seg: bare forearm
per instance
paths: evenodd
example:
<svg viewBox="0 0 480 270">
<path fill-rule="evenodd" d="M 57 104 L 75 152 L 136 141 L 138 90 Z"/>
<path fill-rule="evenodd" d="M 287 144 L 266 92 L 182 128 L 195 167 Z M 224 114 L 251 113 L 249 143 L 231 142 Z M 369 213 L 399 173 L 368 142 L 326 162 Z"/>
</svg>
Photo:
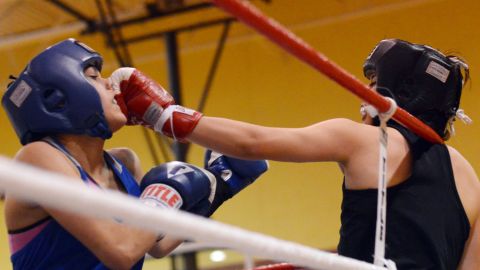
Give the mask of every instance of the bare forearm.
<svg viewBox="0 0 480 270">
<path fill-rule="evenodd" d="M 207 117 L 203 117 L 194 130 L 187 138 L 191 142 L 198 144 L 210 149 L 232 156 L 240 158 L 252 159 L 263 158 L 259 147 L 261 146 L 261 142 L 266 135 L 267 128 L 247 123 L 221 118 Z"/>
<path fill-rule="evenodd" d="M 179 240 L 175 238 L 172 238 L 168 236 L 166 236 L 147 252 L 153 257 L 157 258 L 161 258 L 168 255 L 169 254 L 182 243 L 183 243 L 183 240 Z"/>
<path fill-rule="evenodd" d="M 289 128 L 267 127 L 221 118 L 203 117 L 187 139 L 195 143 L 227 155 L 245 159 L 266 159 L 279 161 L 298 162 L 333 161 L 343 161 L 349 157 L 354 150 L 364 143 L 358 136 L 360 128 L 364 126 L 347 119 L 334 119 L 317 123 L 306 127 L 298 128 Z"/>
<path fill-rule="evenodd" d="M 150 232 L 117 223 L 115 221 L 83 217 L 75 214 L 67 213 L 51 209 L 46 210 L 68 231 L 71 233 L 81 242 L 105 264 L 113 269 L 129 269 L 154 245 L 157 238 L 155 234 Z"/>
<path fill-rule="evenodd" d="M 125 256 L 129 257 L 132 263 L 135 263 L 142 257 L 154 246 L 158 236 L 151 232 L 127 226 L 120 225 L 120 228 L 118 225 L 114 227 L 110 227 L 112 233 L 111 236 L 117 238 L 111 240 L 116 246 L 117 251 Z"/>
</svg>

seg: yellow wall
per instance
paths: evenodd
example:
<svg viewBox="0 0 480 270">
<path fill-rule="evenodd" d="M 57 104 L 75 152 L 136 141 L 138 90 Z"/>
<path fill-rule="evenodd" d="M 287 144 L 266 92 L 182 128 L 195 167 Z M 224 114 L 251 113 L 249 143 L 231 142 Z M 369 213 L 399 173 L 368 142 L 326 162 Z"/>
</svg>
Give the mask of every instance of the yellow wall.
<svg viewBox="0 0 480 270">
<path fill-rule="evenodd" d="M 384 38 L 400 38 L 419 43 L 427 43 L 441 50 L 459 52 L 470 64 L 473 82 L 464 90 L 462 106 L 474 121 L 480 119 L 480 112 L 477 108 L 480 92 L 476 89 L 480 63 L 479 45 L 480 5 L 478 1 L 436 1 L 432 0 L 396 1 L 356 1 L 276 0 L 269 6 L 256 2 L 267 14 L 283 23 L 311 45 L 357 77 L 362 78 L 361 67 L 365 58 L 378 41 Z M 315 70 L 292 57 L 270 42 L 239 23 L 235 23 L 217 72 L 205 111 L 206 115 L 226 117 L 269 126 L 299 127 L 335 117 L 359 118 L 359 100 Z M 215 219 L 244 228 L 323 249 L 334 249 L 338 240 L 341 194 L 341 176 L 335 164 L 299 164 L 271 162 L 271 170 L 257 182 L 227 203 L 214 215 Z M 180 35 L 179 43 L 182 48 L 181 63 L 184 104 L 196 108 L 220 31 L 220 27 Z M 138 67 L 167 87 L 166 67 L 162 40 L 155 40 L 131 46 L 134 61 Z M 64 37 L 57 37 L 0 51 L 0 59 L 9 59 L 9 66 L 3 66 L 0 71 L 0 81 L 3 89 L 7 81 L 1 81 L 11 73 L 18 73 L 29 59 L 47 45 Z M 480 170 L 480 141 L 475 137 L 480 131 L 478 123 L 466 128 L 458 121 L 456 127 L 458 135 L 449 142 L 468 158 L 476 170 Z M 139 152 L 145 170 L 153 165 L 140 127 L 127 127 L 108 143 L 108 147 L 127 146 Z M 0 153 L 11 157 L 18 150 L 19 145 L 3 111 L 0 114 Z M 105 54 L 108 63 L 105 68 L 106 76 L 116 67 L 112 53 L 105 48 L 101 36 L 80 37 L 80 39 Z M 5 227 L 0 224 L 0 269 L 9 269 Z M 188 161 L 201 165 L 203 150 L 196 146 L 191 149 Z"/>
</svg>

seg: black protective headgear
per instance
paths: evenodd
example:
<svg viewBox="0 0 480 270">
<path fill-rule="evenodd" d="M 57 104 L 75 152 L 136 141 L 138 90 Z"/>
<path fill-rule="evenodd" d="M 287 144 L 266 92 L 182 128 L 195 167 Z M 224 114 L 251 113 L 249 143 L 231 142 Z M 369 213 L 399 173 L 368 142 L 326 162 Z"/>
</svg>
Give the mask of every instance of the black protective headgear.
<svg viewBox="0 0 480 270">
<path fill-rule="evenodd" d="M 387 39 L 381 41 L 367 58 L 363 67 L 364 74 L 369 80 L 376 76 L 376 89 L 381 95 L 393 98 L 399 106 L 421 120 L 433 129 L 443 138 L 449 137 L 446 127 L 448 120 L 454 117 L 459 106 L 463 82 L 462 69 L 467 65 L 455 57 L 448 57 L 436 50 L 428 46 L 415 44 L 396 39 Z"/>
</svg>

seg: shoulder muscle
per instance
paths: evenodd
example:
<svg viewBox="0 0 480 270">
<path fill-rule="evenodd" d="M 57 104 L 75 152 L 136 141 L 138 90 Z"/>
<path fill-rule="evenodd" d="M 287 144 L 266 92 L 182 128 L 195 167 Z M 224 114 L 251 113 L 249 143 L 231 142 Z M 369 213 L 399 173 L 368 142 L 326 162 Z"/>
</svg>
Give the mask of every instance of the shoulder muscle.
<svg viewBox="0 0 480 270">
<path fill-rule="evenodd" d="M 143 172 L 141 168 L 140 160 L 136 153 L 132 150 L 128 148 L 113 148 L 108 150 L 108 154 L 109 153 L 113 156 L 121 161 L 135 178 L 138 182 L 143 176 Z"/>
<path fill-rule="evenodd" d="M 472 223 L 479 218 L 480 206 L 480 183 L 478 178 L 472 166 L 457 150 L 452 147 L 448 146 L 449 153 L 451 158 L 453 171 L 454 176 L 456 185 L 463 205 L 466 211 L 471 223 Z"/>
<path fill-rule="evenodd" d="M 367 135 L 372 131 L 371 127 L 364 124 L 353 121 L 349 119 L 338 118 L 321 122 L 306 128 L 309 131 L 305 133 L 307 137 L 306 140 L 312 142 L 311 146 L 317 145 L 322 150 L 317 152 L 322 155 L 318 157 L 319 161 L 336 161 L 342 163 L 347 161 L 352 155 L 356 151 L 362 148 L 362 146 L 368 143 L 364 138 L 370 138 L 372 137 Z"/>
<path fill-rule="evenodd" d="M 25 163 L 50 171 L 56 172 L 70 176 L 79 176 L 78 171 L 71 161 L 61 152 L 47 143 L 42 141 L 38 141 L 26 145 L 15 155 L 15 160 Z"/>
</svg>

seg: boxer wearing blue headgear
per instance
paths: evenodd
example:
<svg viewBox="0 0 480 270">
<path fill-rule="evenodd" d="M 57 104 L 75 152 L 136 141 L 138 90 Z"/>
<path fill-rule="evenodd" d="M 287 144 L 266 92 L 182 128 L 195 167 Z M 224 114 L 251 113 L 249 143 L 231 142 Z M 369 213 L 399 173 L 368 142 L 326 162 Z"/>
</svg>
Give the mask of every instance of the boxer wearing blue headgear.
<svg viewBox="0 0 480 270">
<path fill-rule="evenodd" d="M 103 60 L 99 54 L 87 46 L 73 39 L 69 39 L 50 47 L 35 57 L 15 81 L 8 89 L 2 99 L 2 103 L 22 144 L 38 140 L 47 135 L 63 133 L 74 134 L 83 134 L 106 139 L 111 137 L 112 132 L 106 120 L 99 95 L 95 87 L 84 74 L 84 70 L 91 66 L 101 71 Z"/>
<path fill-rule="evenodd" d="M 285 128 L 267 127 L 221 118 L 204 116 L 193 110 L 176 105 L 150 89 L 131 87 L 130 80 L 137 78 L 130 68 L 121 68 L 112 74 L 113 87 L 122 91 L 122 106 L 127 117 L 155 130 L 180 141 L 189 141 L 228 155 L 248 159 L 266 158 L 279 161 L 300 162 L 317 162 L 332 161 L 337 162 L 344 176 L 342 188 L 343 194 L 340 235 L 338 254 L 373 263 L 375 240 L 379 148 L 378 143 L 379 130 L 373 123 L 372 118 L 366 117 L 361 124 L 347 119 L 332 119 L 300 128 Z M 480 269 L 480 236 L 480 183 L 472 167 L 458 151 L 444 144 L 431 144 L 394 121 L 388 124 L 387 201 L 385 258 L 392 260 L 400 270 L 421 269 L 449 270 L 458 269 Z M 447 57 L 426 45 L 417 45 L 397 40 L 381 41 L 365 65 L 365 73 L 372 82 L 372 87 L 382 94 L 392 96 L 399 105 L 420 118 L 446 138 L 445 125 L 457 115 L 463 79 L 461 69 L 466 64 L 455 58 Z M 302 181 L 312 181 L 293 176 L 292 181 L 286 185 L 302 186 Z M 293 91 L 287 88 L 284 92 L 278 91 L 278 97 L 289 98 Z M 156 113 L 148 113 L 150 108 L 157 108 Z M 320 182 L 317 196 L 322 194 Z M 299 109 L 286 107 L 286 111 Z"/>
<path fill-rule="evenodd" d="M 156 207 L 166 207 L 184 210 L 199 215 L 210 215 L 226 200 L 240 190 L 230 191 L 224 179 L 217 175 L 219 169 L 231 171 L 234 177 L 228 181 L 244 187 L 265 170 L 258 171 L 258 162 L 236 161 L 237 167 L 224 164 L 203 169 L 186 163 L 174 162 L 159 166 L 144 177 L 138 158 L 131 149 L 119 148 L 104 151 L 105 140 L 127 123 L 127 119 L 116 100 L 119 93 L 113 89 L 109 79 L 102 78 L 100 74 L 102 59 L 100 55 L 85 45 L 73 39 L 69 39 L 50 47 L 34 58 L 7 91 L 2 102 L 23 145 L 15 159 L 44 169 L 66 175 L 71 179 L 81 181 L 92 188 L 113 189 L 138 197 L 146 204 Z M 79 216 L 34 203 L 17 200 L 7 194 L 5 202 L 5 213 L 11 249 L 11 260 L 14 269 L 141 269 L 146 251 L 156 257 L 165 256 L 183 241 L 127 227 L 112 221 L 98 220 L 94 218 Z M 156 83 L 137 71 L 131 86 L 143 89 L 152 88 Z M 163 90 L 165 98 L 170 94 Z M 137 102 L 144 103 L 140 97 Z M 250 170 L 254 172 L 245 175 Z"/>
<path fill-rule="evenodd" d="M 140 196 L 139 180 L 141 174 L 135 154 L 130 149 L 113 149 L 107 152 L 103 150 L 105 140 L 126 123 L 126 119 L 114 98 L 117 93 L 112 89 L 108 80 L 101 77 L 102 59 L 100 55 L 85 45 L 73 39 L 69 39 L 48 48 L 34 58 L 7 91 L 1 100 L 23 146 L 15 159 L 44 169 L 60 173 L 77 179 L 92 187 L 120 190 L 133 196 Z M 95 269 L 122 268 L 141 269 L 145 252 L 156 245 L 156 236 L 149 233 L 124 228 L 117 224 L 84 217 L 79 217 L 29 202 L 19 201 L 6 195 L 6 217 L 11 249 L 11 260 L 14 269 Z M 179 241 L 166 239 L 157 244 L 175 247 Z"/>
</svg>

